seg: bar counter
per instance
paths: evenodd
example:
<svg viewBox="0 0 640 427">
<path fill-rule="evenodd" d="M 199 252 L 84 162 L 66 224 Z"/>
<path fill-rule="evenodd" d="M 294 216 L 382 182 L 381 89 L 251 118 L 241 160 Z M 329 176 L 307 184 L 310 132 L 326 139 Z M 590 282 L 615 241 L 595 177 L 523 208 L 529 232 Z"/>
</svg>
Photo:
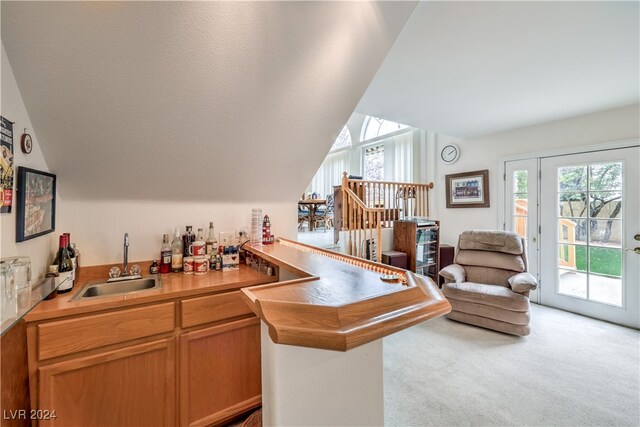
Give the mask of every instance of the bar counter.
<svg viewBox="0 0 640 427">
<path fill-rule="evenodd" d="M 242 289 L 245 300 L 254 312 L 268 326 L 269 334 L 274 343 L 341 351 L 346 351 L 432 318 L 447 314 L 452 308 L 432 280 L 401 269 L 322 249 L 281 238 L 272 245 L 249 245 L 248 250 L 278 266 L 304 277 L 293 280 Z M 402 281 L 396 282 L 385 282 L 380 276 L 396 273 Z"/>
</svg>

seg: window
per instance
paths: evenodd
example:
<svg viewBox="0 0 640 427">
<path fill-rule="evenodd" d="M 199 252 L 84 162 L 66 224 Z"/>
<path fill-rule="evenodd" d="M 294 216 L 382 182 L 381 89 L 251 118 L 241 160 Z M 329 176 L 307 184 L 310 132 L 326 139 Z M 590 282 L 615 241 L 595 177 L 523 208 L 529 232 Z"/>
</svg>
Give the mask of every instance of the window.
<svg viewBox="0 0 640 427">
<path fill-rule="evenodd" d="M 364 180 L 375 180 L 382 181 L 384 178 L 384 144 L 365 148 L 364 161 Z"/>
<path fill-rule="evenodd" d="M 351 135 L 346 125 L 344 126 L 341 132 L 338 137 L 333 144 L 330 150 L 331 152 L 343 148 L 351 146 L 352 142 Z"/>
<path fill-rule="evenodd" d="M 367 116 L 364 122 L 361 141 L 364 141 L 404 129 L 409 127 L 406 125 L 386 120 L 371 116 Z"/>
<path fill-rule="evenodd" d="M 514 185 L 513 192 L 513 217 L 512 226 L 514 231 L 524 238 L 527 239 L 528 219 L 528 170 L 515 170 L 513 173 L 513 181 Z"/>
</svg>

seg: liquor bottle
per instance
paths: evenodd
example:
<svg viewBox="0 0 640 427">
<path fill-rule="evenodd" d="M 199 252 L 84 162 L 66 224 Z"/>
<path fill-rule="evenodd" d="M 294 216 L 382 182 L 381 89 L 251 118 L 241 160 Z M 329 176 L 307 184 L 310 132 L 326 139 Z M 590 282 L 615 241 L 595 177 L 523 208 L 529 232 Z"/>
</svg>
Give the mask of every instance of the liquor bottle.
<svg viewBox="0 0 640 427">
<path fill-rule="evenodd" d="M 212 255 L 218 254 L 217 253 L 218 243 L 216 238 L 215 237 L 213 222 L 210 222 L 209 228 L 209 232 L 208 237 L 206 241 L 206 252 L 207 256 L 212 257 Z"/>
<path fill-rule="evenodd" d="M 171 246 L 169 242 L 169 238 L 168 234 L 163 234 L 163 242 L 161 248 L 160 255 L 159 272 L 162 274 L 166 274 L 171 271 L 172 257 L 172 250 Z"/>
<path fill-rule="evenodd" d="M 171 272 L 181 272 L 183 268 L 183 243 L 181 239 L 179 228 L 175 228 L 175 237 L 171 245 Z"/>
<path fill-rule="evenodd" d="M 159 272 L 160 267 L 158 264 L 157 260 L 154 259 L 153 262 L 150 267 L 150 274 L 158 274 Z"/>
<path fill-rule="evenodd" d="M 54 265 L 58 265 L 59 282 L 58 293 L 70 292 L 73 287 L 73 264 L 68 251 L 68 238 L 65 234 L 59 236 L 59 249 L 54 261 Z"/>
<path fill-rule="evenodd" d="M 192 231 L 192 226 L 186 226 L 186 232 L 182 235 L 183 247 L 183 257 L 193 256 L 193 250 L 192 246 L 194 241 L 196 237 Z"/>
<path fill-rule="evenodd" d="M 75 275 L 77 276 L 79 273 L 80 268 L 81 264 L 81 254 L 79 250 L 76 246 L 75 243 L 70 243 L 70 246 L 73 250 L 75 254 Z"/>
<path fill-rule="evenodd" d="M 73 273 L 72 275 L 74 284 L 75 284 L 77 275 L 77 262 L 75 250 L 73 248 L 71 244 L 70 235 L 70 233 L 63 233 L 67 238 L 67 250 L 72 261 L 73 269 Z"/>
<path fill-rule="evenodd" d="M 204 237 L 204 232 L 202 228 L 199 228 L 196 239 L 192 242 L 192 252 L 193 256 L 202 256 L 206 255 L 206 243 Z"/>
</svg>

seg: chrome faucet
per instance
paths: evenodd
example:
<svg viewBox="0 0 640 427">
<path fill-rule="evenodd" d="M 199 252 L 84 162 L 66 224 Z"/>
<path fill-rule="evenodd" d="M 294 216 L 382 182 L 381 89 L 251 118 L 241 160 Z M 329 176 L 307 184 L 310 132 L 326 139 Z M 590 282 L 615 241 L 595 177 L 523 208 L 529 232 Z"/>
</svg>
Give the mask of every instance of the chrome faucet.
<svg viewBox="0 0 640 427">
<path fill-rule="evenodd" d="M 107 283 L 128 280 L 140 279 L 141 278 L 139 266 L 133 265 L 130 273 L 128 266 L 128 260 L 129 238 L 128 233 L 124 233 L 124 237 L 123 260 L 122 272 L 118 267 L 112 267 L 109 273 L 109 279 L 107 279 Z"/>
<path fill-rule="evenodd" d="M 129 275 L 128 268 L 128 256 L 129 242 L 129 238 L 128 233 L 124 233 L 124 240 L 123 261 L 123 267 L 121 277 L 125 277 Z"/>
</svg>

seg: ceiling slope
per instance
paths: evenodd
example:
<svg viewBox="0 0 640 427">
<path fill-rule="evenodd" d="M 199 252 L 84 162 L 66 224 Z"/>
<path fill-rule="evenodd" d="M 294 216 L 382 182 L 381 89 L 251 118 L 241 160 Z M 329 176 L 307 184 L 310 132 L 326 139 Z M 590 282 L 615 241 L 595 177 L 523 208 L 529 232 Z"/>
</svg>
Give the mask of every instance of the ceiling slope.
<svg viewBox="0 0 640 427">
<path fill-rule="evenodd" d="M 117 199 L 247 201 L 291 201 L 306 187 L 414 9 L 416 3 L 320 2 L 2 2 L 2 40 L 49 167 L 59 174 L 61 195 L 70 199 Z"/>
<path fill-rule="evenodd" d="M 640 35 L 639 2 L 608 1 L 582 2 L 420 2 L 355 110 L 359 112 L 462 138 L 478 137 L 502 131 L 638 103 L 640 98 Z"/>
</svg>

